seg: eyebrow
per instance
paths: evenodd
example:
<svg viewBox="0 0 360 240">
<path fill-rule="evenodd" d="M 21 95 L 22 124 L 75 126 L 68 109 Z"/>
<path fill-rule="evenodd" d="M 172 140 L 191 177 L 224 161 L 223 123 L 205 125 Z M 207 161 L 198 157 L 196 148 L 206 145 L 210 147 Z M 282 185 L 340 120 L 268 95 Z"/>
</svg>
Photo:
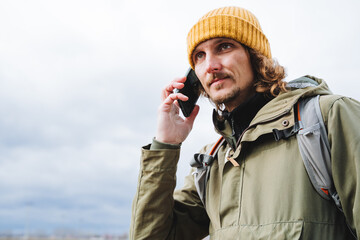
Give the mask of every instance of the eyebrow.
<svg viewBox="0 0 360 240">
<path fill-rule="evenodd" d="M 233 40 L 234 42 L 234 40 L 230 38 L 226 38 L 223 37 L 219 38 L 215 38 L 213 45 L 214 43 L 215 45 L 218 44 L 222 42 L 227 42 L 225 41 Z M 193 52 L 198 51 L 198 45 L 194 50 Z"/>
<path fill-rule="evenodd" d="M 226 41 L 230 40 L 230 38 L 219 38 L 215 40 L 214 43 L 216 44 Z"/>
<path fill-rule="evenodd" d="M 234 42 L 234 40 L 230 38 L 226 38 L 222 37 L 220 38 L 215 38 L 214 43 L 212 44 L 216 45 L 222 42 L 225 42 L 229 40 L 233 40 Z M 193 58 L 196 53 L 201 51 L 201 48 L 199 51 L 198 47 L 200 46 L 197 46 L 193 51 L 191 57 Z"/>
</svg>

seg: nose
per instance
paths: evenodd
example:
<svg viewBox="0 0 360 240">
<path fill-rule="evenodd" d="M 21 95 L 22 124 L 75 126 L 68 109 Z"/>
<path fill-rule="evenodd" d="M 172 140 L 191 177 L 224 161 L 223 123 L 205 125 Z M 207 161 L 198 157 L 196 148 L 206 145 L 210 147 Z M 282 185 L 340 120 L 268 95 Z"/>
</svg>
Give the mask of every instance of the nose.
<svg viewBox="0 0 360 240">
<path fill-rule="evenodd" d="M 206 60 L 206 71 L 209 73 L 215 73 L 221 70 L 221 66 L 222 67 L 220 59 L 215 55 L 211 54 L 208 54 Z"/>
</svg>

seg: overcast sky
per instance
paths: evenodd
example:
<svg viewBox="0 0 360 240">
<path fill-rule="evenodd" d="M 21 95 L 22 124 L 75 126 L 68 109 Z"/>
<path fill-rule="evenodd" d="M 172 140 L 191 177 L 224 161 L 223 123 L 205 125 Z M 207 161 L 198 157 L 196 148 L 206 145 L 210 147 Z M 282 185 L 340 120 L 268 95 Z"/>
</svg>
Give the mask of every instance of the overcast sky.
<svg viewBox="0 0 360 240">
<path fill-rule="evenodd" d="M 333 92 L 360 99 L 359 57 L 360 53 L 360 2 L 356 0 L 272 0 L 245 0 L 241 1 L 189 0 L 174 1 L 168 0 L 113 0 L 55 0 L 0 0 L 0 201 L 0 232 L 45 231 L 49 232 L 70 229 L 98 233 L 126 233 L 129 227 L 132 199 L 135 194 L 141 146 L 150 143 L 155 132 L 157 108 L 160 102 L 160 89 L 174 78 L 184 75 L 188 67 L 186 52 L 186 35 L 193 24 L 204 14 L 214 8 L 231 5 L 242 6 L 252 11 L 258 18 L 271 46 L 272 54 L 288 71 L 287 81 L 308 74 L 325 79 Z M 216 140 L 218 136 L 212 131 L 211 114 L 212 106 L 203 98 L 200 102 L 201 112 L 187 141 L 183 144 L 178 174 L 178 187 L 182 184 L 184 176 L 189 172 L 188 162 L 193 153 L 205 144 Z"/>
</svg>

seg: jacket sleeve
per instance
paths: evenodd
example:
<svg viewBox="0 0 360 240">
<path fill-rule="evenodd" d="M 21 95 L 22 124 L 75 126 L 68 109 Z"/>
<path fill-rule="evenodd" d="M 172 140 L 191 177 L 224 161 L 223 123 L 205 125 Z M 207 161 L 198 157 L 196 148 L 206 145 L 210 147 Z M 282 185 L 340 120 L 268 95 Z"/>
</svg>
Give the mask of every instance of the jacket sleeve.
<svg viewBox="0 0 360 240">
<path fill-rule="evenodd" d="M 346 219 L 348 224 L 357 235 L 359 238 L 360 234 L 360 126 L 360 103 L 357 101 L 350 98 L 343 97 L 333 102 L 327 115 L 327 122 L 329 141 L 331 148 L 332 164 L 332 168 L 334 183 L 340 198 Z"/>
<path fill-rule="evenodd" d="M 149 150 L 149 146 L 142 148 L 141 163 L 137 191 L 133 202 L 130 235 L 130 239 L 195 239 L 201 239 L 208 234 L 209 220 L 198 196 L 191 175 L 186 178 L 184 187 L 180 190 L 173 193 L 176 185 L 176 168 L 179 157 L 180 149 L 171 149 Z"/>
</svg>

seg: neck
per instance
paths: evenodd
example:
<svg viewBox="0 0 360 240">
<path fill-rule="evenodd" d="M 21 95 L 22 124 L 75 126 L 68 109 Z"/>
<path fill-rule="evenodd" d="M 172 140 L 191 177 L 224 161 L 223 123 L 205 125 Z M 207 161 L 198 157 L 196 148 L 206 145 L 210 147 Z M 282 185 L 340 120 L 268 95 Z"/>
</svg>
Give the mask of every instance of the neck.
<svg viewBox="0 0 360 240">
<path fill-rule="evenodd" d="M 215 127 L 218 133 L 224 136 L 228 143 L 230 143 L 233 148 L 236 148 L 236 143 L 239 139 L 241 135 L 248 126 L 253 119 L 257 113 L 270 99 L 265 97 L 262 93 L 256 93 L 255 95 L 246 101 L 234 108 L 231 112 L 227 110 L 222 111 L 221 115 L 219 115 L 214 111 L 213 119 Z"/>
<path fill-rule="evenodd" d="M 256 92 L 254 91 L 252 91 L 245 95 L 241 94 L 239 94 L 239 96 L 237 98 L 232 101 L 230 101 L 226 103 L 224 103 L 225 109 L 226 111 L 231 112 L 233 111 L 240 106 L 247 102 L 251 99 L 256 95 Z"/>
</svg>

